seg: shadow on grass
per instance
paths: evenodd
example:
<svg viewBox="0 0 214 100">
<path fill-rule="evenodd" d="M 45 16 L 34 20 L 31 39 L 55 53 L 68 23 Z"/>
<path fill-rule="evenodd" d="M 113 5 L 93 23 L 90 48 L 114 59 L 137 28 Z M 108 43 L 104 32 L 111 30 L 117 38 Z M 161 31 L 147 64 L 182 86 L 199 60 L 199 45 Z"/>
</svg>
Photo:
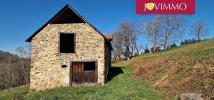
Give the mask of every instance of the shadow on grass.
<svg viewBox="0 0 214 100">
<path fill-rule="evenodd" d="M 120 74 L 124 73 L 122 69 L 124 67 L 120 67 L 112 66 L 110 69 L 110 71 L 108 77 L 108 81 L 110 81 L 115 77 Z"/>
</svg>

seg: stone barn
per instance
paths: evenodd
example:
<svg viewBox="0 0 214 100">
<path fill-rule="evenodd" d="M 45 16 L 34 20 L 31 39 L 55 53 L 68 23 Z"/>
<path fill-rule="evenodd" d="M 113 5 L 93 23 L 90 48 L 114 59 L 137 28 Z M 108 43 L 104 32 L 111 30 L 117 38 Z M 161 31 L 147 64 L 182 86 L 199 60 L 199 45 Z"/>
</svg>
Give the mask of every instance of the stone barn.
<svg viewBox="0 0 214 100">
<path fill-rule="evenodd" d="M 107 80 L 108 73 L 111 66 L 111 52 L 112 48 L 110 43 L 111 39 L 102 34 L 71 7 L 67 5 L 63 8 L 52 18 L 44 25 L 36 31 L 33 35 L 29 37 L 26 41 L 31 43 L 32 48 L 31 61 L 30 84 L 30 91 L 37 91 L 57 87 L 76 86 L 83 85 L 104 84 Z"/>
</svg>

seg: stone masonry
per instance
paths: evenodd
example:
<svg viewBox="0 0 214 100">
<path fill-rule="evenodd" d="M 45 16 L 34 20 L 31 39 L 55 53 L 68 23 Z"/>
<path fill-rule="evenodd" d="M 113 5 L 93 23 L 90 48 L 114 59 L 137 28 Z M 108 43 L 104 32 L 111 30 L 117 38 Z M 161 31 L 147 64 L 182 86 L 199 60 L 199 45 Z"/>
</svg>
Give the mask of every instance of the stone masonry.
<svg viewBox="0 0 214 100">
<path fill-rule="evenodd" d="M 32 48 L 32 55 L 30 79 L 30 87 L 31 91 L 35 91 L 53 88 L 56 87 L 62 87 L 69 86 L 70 82 L 70 63 L 71 61 L 80 60 L 97 60 L 98 62 L 98 83 L 103 84 L 104 84 L 106 76 L 105 75 L 105 65 L 108 65 L 105 61 L 105 39 L 93 28 L 88 24 L 86 23 L 71 23 L 69 24 L 49 24 L 34 37 L 33 37 L 31 42 Z M 76 52 L 67 54 L 68 53 L 59 53 L 59 39 L 60 33 L 74 33 L 75 35 L 75 48 Z M 61 65 L 67 65 L 67 67 L 62 69 Z"/>
</svg>

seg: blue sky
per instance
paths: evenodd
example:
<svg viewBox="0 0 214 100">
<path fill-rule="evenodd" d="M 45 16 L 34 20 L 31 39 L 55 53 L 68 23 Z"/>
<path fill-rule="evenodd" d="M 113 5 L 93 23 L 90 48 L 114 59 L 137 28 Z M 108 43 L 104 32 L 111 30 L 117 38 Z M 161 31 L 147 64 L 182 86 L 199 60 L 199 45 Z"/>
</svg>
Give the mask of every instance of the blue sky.
<svg viewBox="0 0 214 100">
<path fill-rule="evenodd" d="M 135 9 L 135 0 L 1 0 L 0 5 L 0 50 L 14 52 L 18 46 L 22 46 L 26 44 L 25 40 L 34 32 L 46 22 L 63 7 L 68 3 L 74 8 L 86 19 L 103 33 L 107 33 L 116 31 L 118 26 L 120 22 L 128 20 L 132 22 L 137 25 L 140 21 L 145 20 L 151 19 L 155 15 L 137 15 Z M 208 25 L 209 31 L 209 37 L 214 37 L 214 0 L 196 0 L 196 14 L 192 15 L 183 15 L 186 21 L 186 33 L 189 33 L 189 29 L 192 24 L 193 23 L 198 20 L 202 20 Z M 140 38 L 139 41 L 144 43 L 147 44 L 146 40 Z M 184 35 L 188 38 L 192 38 L 192 35 Z"/>
</svg>

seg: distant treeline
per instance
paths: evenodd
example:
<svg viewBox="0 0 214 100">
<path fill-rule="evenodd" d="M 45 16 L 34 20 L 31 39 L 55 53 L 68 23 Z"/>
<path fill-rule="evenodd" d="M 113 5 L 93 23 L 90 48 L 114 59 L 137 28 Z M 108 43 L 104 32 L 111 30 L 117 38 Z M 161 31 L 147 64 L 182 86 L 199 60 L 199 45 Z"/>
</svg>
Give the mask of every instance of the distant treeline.
<svg viewBox="0 0 214 100">
<path fill-rule="evenodd" d="M 5 52 L 0 50 L 0 90 L 12 87 L 15 87 L 21 85 L 27 84 L 29 83 L 30 67 L 30 60 L 26 58 L 22 58 L 16 55 L 17 54 L 8 53 L 10 52 Z"/>
<path fill-rule="evenodd" d="M 185 39 L 185 40 L 180 42 L 180 44 L 173 43 L 170 45 L 168 45 L 166 49 L 162 49 L 159 47 L 156 48 L 156 52 L 161 51 L 167 50 L 179 47 L 179 46 L 188 45 L 186 44 L 191 44 L 204 41 L 208 40 L 206 39 L 202 39 L 204 40 L 199 39 L 201 40 L 195 40 L 194 38 L 192 39 Z M 147 47 L 145 48 L 143 53 L 150 53 L 151 50 Z M 152 48 L 151 48 L 152 50 L 154 49 Z"/>
<path fill-rule="evenodd" d="M 201 40 L 202 39 L 196 40 L 194 38 L 192 39 L 187 39 L 183 41 L 181 41 L 180 45 L 182 45 L 194 43 L 204 41 L 208 40 L 207 39 Z"/>
</svg>

